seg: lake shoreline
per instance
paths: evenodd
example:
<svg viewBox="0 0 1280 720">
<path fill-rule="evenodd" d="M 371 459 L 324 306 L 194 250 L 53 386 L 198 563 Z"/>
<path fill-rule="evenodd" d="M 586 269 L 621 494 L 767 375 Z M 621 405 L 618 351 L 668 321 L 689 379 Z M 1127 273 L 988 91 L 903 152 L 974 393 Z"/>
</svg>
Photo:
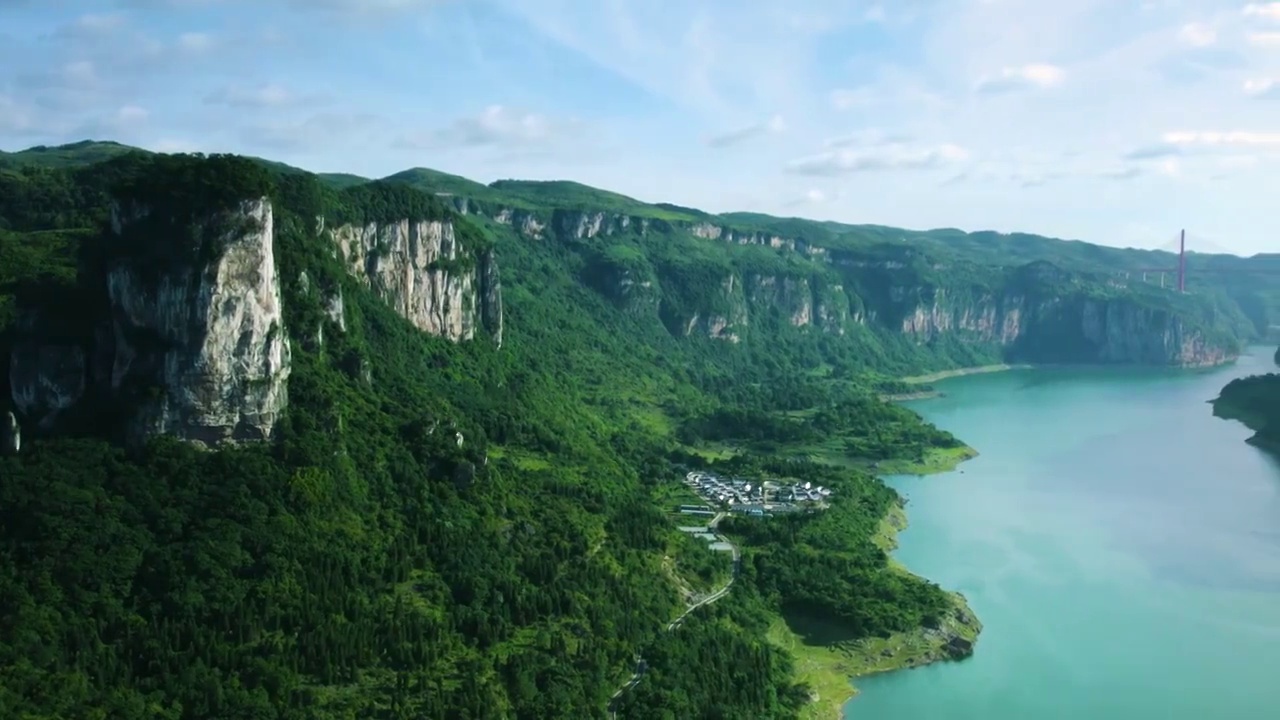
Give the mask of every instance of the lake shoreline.
<svg viewBox="0 0 1280 720">
<path fill-rule="evenodd" d="M 922 375 L 902 377 L 900 381 L 911 384 L 925 384 L 952 378 L 980 374 L 1017 370 L 1032 369 L 1034 365 L 1024 364 L 1011 364 L 1004 363 L 998 364 L 950 369 Z"/>
<path fill-rule="evenodd" d="M 900 382 L 915 385 L 927 384 L 958 377 L 1018 370 L 1060 370 L 1083 369 L 1095 370 L 1102 369 L 1135 369 L 1197 371 L 1209 371 L 1235 364 L 1240 357 L 1232 357 L 1216 363 L 1175 365 L 1150 365 L 1127 363 L 1005 363 L 949 369 L 921 375 L 899 377 Z M 881 397 L 904 400 L 923 399 L 944 396 L 942 392 L 934 390 L 925 390 L 917 392 L 885 395 Z"/>
<path fill-rule="evenodd" d="M 920 627 L 885 638 L 865 638 L 855 642 L 826 645 L 805 643 L 780 615 L 769 632 L 770 640 L 789 652 L 796 664 L 797 676 L 811 685 L 816 696 L 802 717 L 808 720 L 843 720 L 845 705 L 860 692 L 852 681 L 862 677 L 910 669 L 941 662 L 962 660 L 972 654 L 983 625 L 960 592 L 948 591 L 951 607 L 938 628 Z M 892 552 L 898 547 L 897 535 L 909 525 L 905 499 L 899 499 L 890 507 L 881 521 L 873 540 L 888 557 L 890 570 L 922 578 L 893 557 Z M 964 445 L 965 452 L 954 454 L 947 463 L 918 468 L 919 472 L 904 473 L 879 471 L 880 476 L 897 474 L 932 475 L 955 471 L 962 463 L 978 453 Z"/>
<path fill-rule="evenodd" d="M 907 406 L 991 456 L 957 477 L 916 479 L 891 476 L 886 481 L 907 496 L 912 532 L 898 537 L 897 560 L 949 590 L 962 590 L 983 622 L 981 650 L 967 662 L 853 680 L 861 692 L 844 709 L 846 719 L 947 717 L 961 719 L 1083 716 L 1124 720 L 1141 706 L 1171 720 L 1265 716 L 1274 680 L 1264 669 L 1280 660 L 1280 649 L 1269 639 L 1279 627 L 1276 550 L 1280 545 L 1272 503 L 1280 471 L 1272 452 L 1277 434 L 1256 438 L 1241 425 L 1218 419 L 1232 410 L 1266 407 L 1243 392 L 1235 404 L 1220 404 L 1214 418 L 1206 406 L 1228 383 L 1272 369 L 1269 358 L 1252 349 L 1235 364 L 1206 372 L 1195 368 L 1042 368 L 938 385 L 950 398 Z M 1067 668 L 1089 668 L 1063 687 L 1062 672 Z M 1196 538 L 1185 532 L 1188 517 L 1196 517 Z M 1143 513 L 1141 522 L 1126 522 L 1131 510 Z M 1133 687 L 1132 702 L 1116 691 Z M 1188 628 L 1171 636 L 1169 626 Z"/>
</svg>

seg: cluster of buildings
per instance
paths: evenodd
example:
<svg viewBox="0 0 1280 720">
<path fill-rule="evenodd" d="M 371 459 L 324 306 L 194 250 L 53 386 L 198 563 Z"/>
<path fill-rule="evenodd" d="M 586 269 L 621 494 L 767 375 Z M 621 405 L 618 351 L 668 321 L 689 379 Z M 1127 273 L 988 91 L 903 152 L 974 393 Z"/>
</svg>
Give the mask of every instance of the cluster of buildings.
<svg viewBox="0 0 1280 720">
<path fill-rule="evenodd" d="M 715 515 L 717 508 L 731 512 L 756 516 L 773 513 L 825 507 L 825 502 L 831 494 L 830 489 L 807 482 L 780 482 L 767 480 L 756 482 L 740 478 L 725 478 L 706 471 L 690 471 L 685 478 L 685 482 L 707 505 L 684 505 L 679 509 L 682 513 L 694 515 Z"/>
</svg>

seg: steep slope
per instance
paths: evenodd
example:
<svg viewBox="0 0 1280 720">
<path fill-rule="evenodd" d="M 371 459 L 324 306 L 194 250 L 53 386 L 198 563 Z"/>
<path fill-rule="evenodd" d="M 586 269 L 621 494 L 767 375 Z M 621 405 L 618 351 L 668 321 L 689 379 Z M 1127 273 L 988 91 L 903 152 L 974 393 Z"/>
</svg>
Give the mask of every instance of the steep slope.
<svg viewBox="0 0 1280 720">
<path fill-rule="evenodd" d="M 828 224 L 815 233 L 807 221 L 768 224 L 759 216 L 742 217 L 739 224 L 672 206 L 654 206 L 576 184 L 501 181 L 487 187 L 424 171 L 408 171 L 392 178 L 436 193 L 462 213 L 508 228 L 530 241 L 554 241 L 580 259 L 583 281 L 630 313 L 659 320 L 675 337 L 707 337 L 736 344 L 753 335 L 770 344 L 780 337 L 825 348 L 828 362 L 894 371 L 921 365 L 932 369 L 1004 361 L 1119 363 L 1189 366 L 1212 365 L 1232 360 L 1241 340 L 1257 330 L 1233 300 L 1214 289 L 1183 295 L 1119 275 L 1068 268 L 1041 260 L 1010 267 L 976 262 L 961 255 L 898 242 L 860 242 L 836 235 Z"/>
</svg>

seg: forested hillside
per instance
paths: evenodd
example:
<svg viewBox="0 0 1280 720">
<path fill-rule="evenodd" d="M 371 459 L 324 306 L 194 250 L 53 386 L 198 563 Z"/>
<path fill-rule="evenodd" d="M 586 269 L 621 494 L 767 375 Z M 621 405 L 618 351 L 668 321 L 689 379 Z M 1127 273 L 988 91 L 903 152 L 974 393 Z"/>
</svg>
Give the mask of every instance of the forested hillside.
<svg viewBox="0 0 1280 720">
<path fill-rule="evenodd" d="M 600 718 L 642 652 L 654 670 L 618 707 L 621 717 L 796 718 L 810 700 L 786 653 L 763 636 L 779 618 L 832 622 L 849 642 L 943 625 L 964 614 L 939 587 L 891 567 L 876 536 L 898 497 L 868 473 L 876 463 L 912 467 L 964 454 L 963 443 L 877 396 L 902 390 L 895 376 L 1017 357 L 1167 364 L 1214 363 L 1229 358 L 1252 326 L 1226 294 L 1175 296 L 1117 284 L 1090 268 L 997 267 L 976 259 L 943 260 L 911 247 L 778 236 L 759 219 L 733 224 L 675 206 L 654 206 L 571 183 L 476 183 L 422 171 L 380 182 L 311 174 L 253 158 L 150 155 L 92 143 L 0 156 L 0 367 L 7 415 L 0 479 L 0 708 L 14 718 Z M 675 632 L 663 631 L 685 606 L 680 591 L 723 583 L 723 560 L 675 530 L 680 476 L 691 466 L 820 483 L 835 491 L 825 513 L 726 524 L 744 555 L 735 591 Z"/>
<path fill-rule="evenodd" d="M 1238 421 L 1255 431 L 1255 435 L 1250 438 L 1250 442 L 1274 452 L 1280 452 L 1280 374 L 1269 373 L 1261 375 L 1239 378 L 1228 383 L 1214 402 L 1214 412 L 1217 416 Z M 1275 354 L 1275 364 L 1280 367 L 1280 348 Z"/>
</svg>

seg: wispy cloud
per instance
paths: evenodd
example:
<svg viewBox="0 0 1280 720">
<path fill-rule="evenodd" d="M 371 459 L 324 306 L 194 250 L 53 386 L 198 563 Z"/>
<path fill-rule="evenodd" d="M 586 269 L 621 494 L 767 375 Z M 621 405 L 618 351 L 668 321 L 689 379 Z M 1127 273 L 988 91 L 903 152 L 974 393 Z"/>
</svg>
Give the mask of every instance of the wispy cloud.
<svg viewBox="0 0 1280 720">
<path fill-rule="evenodd" d="M 508 150 L 561 143 L 580 138 L 584 129 L 581 122 L 571 119 L 558 119 L 501 105 L 490 105 L 478 114 L 459 118 L 445 127 L 423 133 L 412 133 L 402 136 L 397 143 L 402 147 L 429 149 L 495 147 Z"/>
<path fill-rule="evenodd" d="M 786 170 L 800 175 L 831 176 L 874 171 L 932 169 L 960 162 L 969 158 L 969 153 L 961 147 L 951 144 L 927 147 L 890 143 L 881 146 L 827 151 L 789 162 Z"/>
<path fill-rule="evenodd" d="M 1024 89 L 1044 89 L 1054 87 L 1062 83 L 1066 75 L 1065 71 L 1060 67 L 1045 63 L 1033 63 L 1020 66 L 1004 67 L 998 72 L 980 79 L 975 86 L 976 91 L 982 93 L 1001 93 Z"/>
<path fill-rule="evenodd" d="M 782 133 L 787 129 L 784 119 L 780 116 L 776 115 L 767 121 L 754 123 L 739 127 L 719 134 L 713 135 L 706 139 L 706 144 L 715 148 L 721 148 L 733 146 L 761 135 Z"/>
</svg>

